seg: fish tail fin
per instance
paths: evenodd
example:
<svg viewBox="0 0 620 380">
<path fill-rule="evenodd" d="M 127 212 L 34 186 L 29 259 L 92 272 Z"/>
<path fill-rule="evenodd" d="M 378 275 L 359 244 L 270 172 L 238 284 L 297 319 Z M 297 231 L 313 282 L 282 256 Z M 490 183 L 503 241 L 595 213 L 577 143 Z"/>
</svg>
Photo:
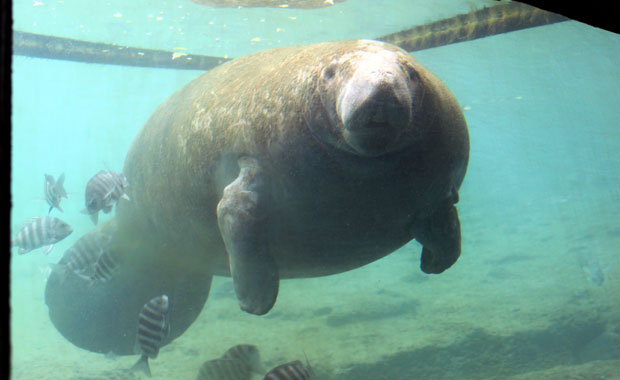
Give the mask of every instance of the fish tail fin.
<svg viewBox="0 0 620 380">
<path fill-rule="evenodd" d="M 132 365 L 131 371 L 134 372 L 140 370 L 144 372 L 147 376 L 151 377 L 151 373 L 150 368 L 148 362 L 148 356 L 143 354 L 133 366 Z"/>
<path fill-rule="evenodd" d="M 98 212 L 99 211 L 95 212 L 91 214 L 90 213 L 90 218 L 92 222 L 96 225 L 98 224 Z"/>
<path fill-rule="evenodd" d="M 65 190 L 63 185 L 65 177 L 65 173 L 62 173 L 59 177 L 56 183 L 56 189 L 61 197 L 68 198 L 67 195 L 66 190 Z"/>
<path fill-rule="evenodd" d="M 314 374 L 313 368 L 311 366 L 307 356 L 304 349 L 304 351 L 303 351 L 306 362 L 306 369 L 311 376 Z"/>
</svg>

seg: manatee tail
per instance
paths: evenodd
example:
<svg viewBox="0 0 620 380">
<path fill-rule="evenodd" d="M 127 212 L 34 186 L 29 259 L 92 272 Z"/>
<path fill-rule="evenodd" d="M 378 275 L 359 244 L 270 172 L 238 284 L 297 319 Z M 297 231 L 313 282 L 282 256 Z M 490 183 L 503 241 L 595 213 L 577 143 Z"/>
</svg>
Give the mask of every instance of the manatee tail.
<svg viewBox="0 0 620 380">
<path fill-rule="evenodd" d="M 70 270 L 66 265 L 54 263 L 49 263 L 50 267 L 53 274 L 54 272 L 58 273 L 59 281 L 64 284 L 65 279 L 68 277 Z"/>
<path fill-rule="evenodd" d="M 145 373 L 147 376 L 152 377 L 150 367 L 148 363 L 148 356 L 143 354 L 141 356 L 136 363 L 132 366 L 130 370 L 133 372 L 137 371 L 141 371 Z"/>
<path fill-rule="evenodd" d="M 144 304 L 157 295 L 168 294 L 170 298 L 169 316 L 171 323 L 170 335 L 164 340 L 163 345 L 167 344 L 180 335 L 192 324 L 202 309 L 209 293 L 212 276 L 199 271 L 171 269 L 170 262 L 165 260 L 153 260 L 151 254 L 154 248 L 142 242 L 122 242 L 117 239 L 116 223 L 113 219 L 93 229 L 95 233 L 101 232 L 112 237 L 111 248 L 123 258 L 109 281 L 100 282 L 95 286 L 89 286 L 86 278 L 60 270 L 52 271 L 46 285 L 45 300 L 48 307 L 50 319 L 59 332 L 74 345 L 93 352 L 104 353 L 112 351 L 119 355 L 135 355 L 134 348 L 139 314 Z M 67 262 L 63 257 L 58 264 L 63 265 Z"/>
</svg>

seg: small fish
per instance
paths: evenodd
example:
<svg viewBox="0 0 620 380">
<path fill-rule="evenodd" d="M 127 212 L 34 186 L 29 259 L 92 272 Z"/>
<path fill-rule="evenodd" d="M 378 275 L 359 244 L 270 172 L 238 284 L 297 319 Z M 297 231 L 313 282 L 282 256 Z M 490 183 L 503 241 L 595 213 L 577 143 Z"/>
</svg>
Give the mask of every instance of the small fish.
<svg viewBox="0 0 620 380">
<path fill-rule="evenodd" d="M 64 265 L 60 265 L 67 271 L 72 271 L 78 274 L 88 274 L 95 269 L 95 265 L 102 253 L 108 249 L 111 241 L 111 236 L 107 234 L 98 231 L 94 231 L 86 234 L 76 241 L 70 248 L 66 250 L 63 256 Z"/>
<path fill-rule="evenodd" d="M 81 275 L 80 276 L 88 280 L 91 285 L 98 282 L 103 283 L 109 281 L 113 276 L 114 271 L 118 268 L 118 263 L 109 250 L 107 250 L 102 252 L 102 253 L 97 260 L 94 266 L 94 272 L 91 276 Z"/>
<path fill-rule="evenodd" d="M 158 355 L 161 344 L 164 339 L 169 334 L 170 326 L 168 320 L 169 300 L 166 294 L 155 297 L 145 304 L 141 310 L 138 317 L 138 330 L 136 340 L 136 351 L 142 354 L 140 358 L 131 369 L 133 371 L 140 369 L 147 375 L 152 376 L 148 362 L 148 357 L 155 359 Z"/>
<path fill-rule="evenodd" d="M 250 380 L 252 377 L 252 369 L 250 365 L 242 360 L 231 358 L 221 358 L 205 361 L 198 372 L 197 380 Z"/>
<path fill-rule="evenodd" d="M 598 259 L 592 255 L 588 252 L 581 252 L 578 257 L 579 264 L 584 272 L 586 273 L 587 279 L 593 283 L 598 286 L 602 286 L 604 282 L 606 273 L 612 268 L 610 267 L 602 268 Z"/>
<path fill-rule="evenodd" d="M 72 233 L 73 229 L 66 222 L 54 217 L 44 216 L 42 217 L 36 217 L 32 218 L 22 225 L 11 245 L 19 247 L 18 254 L 24 254 L 38 248 L 43 247 L 43 252 L 46 254 L 51 251 L 55 243 L 62 240 Z"/>
<path fill-rule="evenodd" d="M 300 360 L 295 360 L 295 361 L 283 364 L 280 365 L 270 370 L 265 376 L 263 380 L 309 380 L 314 375 L 309 365 L 304 365 Z"/>
<path fill-rule="evenodd" d="M 260 354 L 257 346 L 248 344 L 240 344 L 234 346 L 230 348 L 222 355 L 221 359 L 235 359 L 240 360 L 245 363 L 249 365 L 252 371 L 258 373 L 264 373 L 265 371 L 260 361 Z"/>
<path fill-rule="evenodd" d="M 129 196 L 125 193 L 128 186 L 128 182 L 125 176 L 121 173 L 106 170 L 102 170 L 89 180 L 86 187 L 85 196 L 86 208 L 81 212 L 90 215 L 91 219 L 95 225 L 98 223 L 98 216 L 99 210 L 109 214 L 114 205 L 121 199 L 129 200 Z"/>
<path fill-rule="evenodd" d="M 50 206 L 48 214 L 52 211 L 53 208 L 57 208 L 59 211 L 64 212 L 60 206 L 60 202 L 63 197 L 67 199 L 67 194 L 63 186 L 64 180 L 64 172 L 59 177 L 57 181 L 55 181 L 53 176 L 45 173 L 45 179 L 44 188 L 45 198 L 47 202 Z"/>
</svg>

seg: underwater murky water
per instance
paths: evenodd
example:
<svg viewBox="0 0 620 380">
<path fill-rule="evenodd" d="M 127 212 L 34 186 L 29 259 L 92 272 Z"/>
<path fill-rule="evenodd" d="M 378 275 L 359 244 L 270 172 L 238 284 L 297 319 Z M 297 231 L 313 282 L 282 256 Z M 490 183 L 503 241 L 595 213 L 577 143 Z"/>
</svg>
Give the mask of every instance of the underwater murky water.
<svg viewBox="0 0 620 380">
<path fill-rule="evenodd" d="M 282 280 L 276 305 L 266 316 L 258 317 L 240 311 L 229 278 L 215 277 L 208 302 L 194 324 L 181 336 L 162 348 L 157 359 L 149 361 L 154 379 L 194 379 L 203 361 L 217 357 L 234 344 L 251 343 L 259 347 L 265 368 L 306 356 L 320 379 L 605 379 L 620 378 L 620 171 L 620 36 L 571 21 L 415 52 L 413 57 L 436 74 L 456 96 L 467 120 L 471 143 L 470 161 L 458 204 L 462 230 L 462 256 L 452 268 L 439 275 L 424 275 L 419 268 L 421 246 L 413 241 L 385 258 L 352 271 L 325 278 Z M 24 255 L 11 252 L 11 319 L 12 379 L 128 379 L 142 376 L 126 372 L 139 356 L 110 357 L 80 349 L 65 339 L 51 323 L 43 295 L 50 268 L 75 241 L 94 226 L 83 213 L 86 182 L 101 169 L 120 171 L 134 136 L 159 104 L 202 72 L 91 64 L 13 56 L 13 134 L 12 233 L 28 218 L 46 215 L 49 207 L 43 198 L 44 174 L 64 175 L 68 198 L 61 201 L 64 212 L 51 212 L 71 225 L 74 231 L 46 256 L 38 249 Z M 155 5 L 152 1 L 86 3 L 78 1 L 44 0 L 14 4 L 15 30 L 140 47 L 232 57 L 273 47 L 354 38 L 373 38 L 470 10 L 470 2 L 444 1 L 418 7 L 408 1 L 379 2 L 355 0 L 316 10 L 274 9 L 213 9 L 182 0 Z M 100 215 L 100 224 L 114 214 Z"/>
</svg>

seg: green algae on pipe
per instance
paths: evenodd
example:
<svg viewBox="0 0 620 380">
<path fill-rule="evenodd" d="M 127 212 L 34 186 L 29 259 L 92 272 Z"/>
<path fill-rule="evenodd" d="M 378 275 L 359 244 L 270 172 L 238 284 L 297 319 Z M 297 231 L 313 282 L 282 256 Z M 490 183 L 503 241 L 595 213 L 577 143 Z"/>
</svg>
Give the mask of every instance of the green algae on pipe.
<svg viewBox="0 0 620 380">
<path fill-rule="evenodd" d="M 209 70 L 228 60 L 228 57 L 217 57 L 159 50 L 137 48 L 111 44 L 97 43 L 66 38 L 13 31 L 13 54 L 33 57 L 75 61 L 90 63 L 162 68 L 198 70 Z M 419 26 L 403 31 L 377 38 L 378 40 L 394 44 L 410 52 L 466 41 L 533 27 L 569 20 L 568 18 L 517 2 L 511 2 Z"/>
<path fill-rule="evenodd" d="M 197 70 L 209 70 L 230 59 L 229 58 L 187 54 L 181 52 L 174 52 L 161 50 L 137 48 L 111 44 L 90 42 L 66 38 L 13 31 L 13 54 L 33 57 L 93 63 L 132 66 Z"/>
<path fill-rule="evenodd" d="M 441 20 L 377 38 L 378 40 L 394 44 L 410 52 L 461 42 L 468 41 L 489 36 L 570 20 L 566 17 L 524 4 L 515 2 L 489 7 L 476 11 Z"/>
</svg>

